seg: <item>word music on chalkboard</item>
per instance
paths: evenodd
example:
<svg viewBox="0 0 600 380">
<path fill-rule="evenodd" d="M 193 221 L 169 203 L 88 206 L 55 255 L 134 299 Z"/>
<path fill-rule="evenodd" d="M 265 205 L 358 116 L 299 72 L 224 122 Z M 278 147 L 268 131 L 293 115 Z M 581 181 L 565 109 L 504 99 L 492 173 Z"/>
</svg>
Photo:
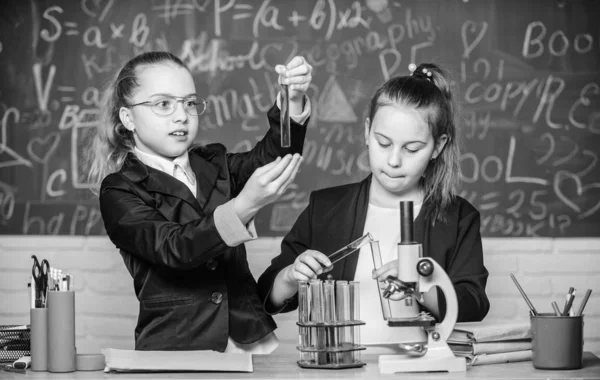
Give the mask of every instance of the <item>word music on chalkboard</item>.
<svg viewBox="0 0 600 380">
<path fill-rule="evenodd" d="M 314 68 L 310 92 L 312 110 L 301 171 L 283 199 L 259 212 L 255 223 L 261 236 L 282 236 L 290 229 L 315 189 L 359 181 L 369 173 L 364 137 L 364 123 L 369 100 L 376 88 L 392 76 L 408 74 L 409 63 L 434 62 L 452 72 L 459 95 L 462 181 L 460 194 L 481 211 L 481 232 L 484 237 L 596 237 L 600 228 L 600 104 L 600 2 L 589 0 L 430 0 L 180 0 L 117 1 L 113 0 L 4 0 L 0 6 L 0 123 L 0 235 L 105 235 L 97 198 L 91 193 L 84 156 L 91 133 L 100 122 L 100 101 L 105 85 L 126 60 L 143 51 L 166 50 L 178 55 L 192 72 L 199 94 L 207 100 L 207 110 L 200 118 L 199 144 L 221 141 L 232 152 L 248 151 L 267 130 L 266 112 L 274 102 L 279 87 L 273 67 L 301 54 Z"/>
</svg>

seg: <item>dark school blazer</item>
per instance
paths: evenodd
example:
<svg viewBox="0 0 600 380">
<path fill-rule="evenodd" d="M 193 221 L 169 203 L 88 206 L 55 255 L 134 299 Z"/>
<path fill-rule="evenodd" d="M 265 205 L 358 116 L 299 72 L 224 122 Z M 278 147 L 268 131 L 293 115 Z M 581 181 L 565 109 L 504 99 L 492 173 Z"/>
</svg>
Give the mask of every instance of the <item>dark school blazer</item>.
<svg viewBox="0 0 600 380">
<path fill-rule="evenodd" d="M 244 244 L 232 248 L 225 244 L 215 226 L 213 215 L 215 208 L 237 196 L 255 169 L 288 153 L 302 153 L 307 121 L 302 126 L 292 121 L 291 135 L 292 147 L 280 148 L 280 110 L 275 105 L 267 112 L 270 128 L 266 135 L 250 152 L 229 155 L 222 144 L 194 147 L 189 152 L 190 164 L 197 178 L 197 199 L 184 184 L 168 174 L 145 165 L 131 152 L 121 170 L 106 177 L 101 184 L 100 205 L 105 227 L 110 239 L 119 249 L 126 266 L 133 278 L 135 293 L 139 301 L 139 315 L 135 332 L 135 350 L 225 350 L 229 336 L 238 343 L 255 343 L 277 327 L 271 316 L 264 312 L 258 295 L 256 282 L 249 269 Z"/>
<path fill-rule="evenodd" d="M 371 175 L 366 178 L 360 182 L 316 191 L 311 194 L 309 204 L 301 214 L 292 228 L 282 241 L 280 254 L 272 260 L 271 264 L 260 277 L 258 283 L 259 293 L 266 311 L 272 314 L 294 310 L 298 305 L 297 295 L 288 300 L 278 311 L 267 301 L 276 276 L 284 268 L 293 263 L 296 257 L 308 249 L 316 250 L 328 255 L 362 236 L 367 212 Z M 423 245 L 423 254 L 434 259 L 444 268 L 454 285 L 457 294 L 459 310 L 458 321 L 482 321 L 490 307 L 485 291 L 488 274 L 483 262 L 479 212 L 467 201 L 460 197 L 456 197 L 447 214 L 447 222 L 436 221 L 434 227 L 425 216 L 429 204 L 424 204 L 414 223 L 415 240 Z M 319 277 L 324 278 L 330 274 L 337 280 L 354 280 L 358 258 L 358 254 L 352 254 L 334 265 L 333 271 Z M 443 297 L 439 297 L 441 316 L 445 315 L 445 301 Z"/>
</svg>

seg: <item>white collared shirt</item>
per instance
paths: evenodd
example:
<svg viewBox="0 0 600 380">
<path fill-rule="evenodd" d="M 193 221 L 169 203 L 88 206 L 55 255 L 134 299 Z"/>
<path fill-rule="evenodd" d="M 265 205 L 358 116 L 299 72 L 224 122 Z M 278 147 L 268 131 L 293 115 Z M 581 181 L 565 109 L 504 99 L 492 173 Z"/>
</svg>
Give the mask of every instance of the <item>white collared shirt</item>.
<svg viewBox="0 0 600 380">
<path fill-rule="evenodd" d="M 134 152 L 139 159 L 145 164 L 163 172 L 169 174 L 184 183 L 190 190 L 195 197 L 197 196 L 196 179 L 195 175 L 189 163 L 189 156 L 187 151 L 181 155 L 172 160 L 170 160 L 160 156 L 144 152 L 135 147 Z M 183 173 L 184 178 L 177 178 L 180 177 L 179 173 Z"/>
</svg>

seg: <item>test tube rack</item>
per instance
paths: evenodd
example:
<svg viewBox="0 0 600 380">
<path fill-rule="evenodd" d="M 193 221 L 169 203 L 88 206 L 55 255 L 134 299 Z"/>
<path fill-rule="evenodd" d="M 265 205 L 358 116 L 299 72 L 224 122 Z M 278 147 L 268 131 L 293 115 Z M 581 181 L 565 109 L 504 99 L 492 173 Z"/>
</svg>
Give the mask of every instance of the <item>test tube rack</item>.
<svg viewBox="0 0 600 380">
<path fill-rule="evenodd" d="M 359 281 L 335 281 L 331 279 L 323 280 L 315 279 L 310 281 L 300 281 L 298 297 L 299 303 L 299 319 L 297 323 L 299 327 L 299 342 L 300 360 L 296 363 L 303 368 L 338 369 L 363 367 L 365 363 L 361 361 L 361 351 L 367 347 L 360 345 L 360 325 L 365 325 L 363 321 L 359 320 Z"/>
</svg>

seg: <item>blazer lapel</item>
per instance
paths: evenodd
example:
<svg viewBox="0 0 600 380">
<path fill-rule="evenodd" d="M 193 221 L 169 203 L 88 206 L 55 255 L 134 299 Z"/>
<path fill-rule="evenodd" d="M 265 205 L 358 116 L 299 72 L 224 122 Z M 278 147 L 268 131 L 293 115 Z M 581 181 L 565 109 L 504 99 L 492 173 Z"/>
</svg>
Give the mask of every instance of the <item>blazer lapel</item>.
<svg viewBox="0 0 600 380">
<path fill-rule="evenodd" d="M 202 210 L 198 202 L 186 185 L 182 183 L 171 175 L 143 164 L 133 153 L 129 153 L 123 165 L 122 172 L 127 178 L 136 183 L 140 183 L 144 182 L 148 192 L 154 192 L 176 197 L 190 204 L 199 214 Z"/>
<path fill-rule="evenodd" d="M 169 196 L 173 196 L 181 199 L 193 206 L 198 212 L 202 211 L 198 202 L 186 185 L 172 176 L 154 168 L 148 167 L 148 172 L 147 187 L 148 191 L 153 192 L 161 193 Z"/>
<path fill-rule="evenodd" d="M 190 152 L 190 165 L 195 173 L 197 184 L 197 201 L 203 209 L 207 212 L 214 210 L 220 203 L 213 205 L 214 201 L 210 203 L 215 207 L 207 207 L 208 202 L 213 195 L 213 191 L 217 188 L 217 182 L 219 175 L 219 169 L 212 163 L 197 154 Z"/>
</svg>

